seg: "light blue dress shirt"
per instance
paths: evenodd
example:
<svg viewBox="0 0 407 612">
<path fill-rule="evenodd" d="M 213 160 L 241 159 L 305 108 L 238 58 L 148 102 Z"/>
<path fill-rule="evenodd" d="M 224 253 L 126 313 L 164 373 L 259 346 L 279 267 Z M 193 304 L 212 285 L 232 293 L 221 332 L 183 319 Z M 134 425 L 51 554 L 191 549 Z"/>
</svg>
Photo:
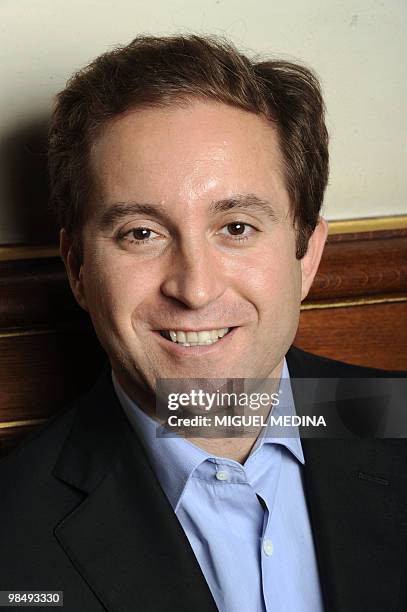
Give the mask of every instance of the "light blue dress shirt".
<svg viewBox="0 0 407 612">
<path fill-rule="evenodd" d="M 156 437 L 157 423 L 140 409 L 124 392 L 113 375 L 114 387 L 124 411 L 141 440 L 154 471 L 189 540 L 218 608 L 222 612 L 322 612 L 323 607 L 313 537 L 305 497 L 301 470 L 304 460 L 300 437 L 272 437 L 271 426 L 258 439 L 244 465 L 230 459 L 213 456 L 181 437 Z M 290 383 L 287 402 L 291 413 L 295 413 Z M 282 378 L 289 379 L 288 369 L 285 361 Z M 274 407 L 273 414 L 277 415 L 278 407 Z"/>
</svg>

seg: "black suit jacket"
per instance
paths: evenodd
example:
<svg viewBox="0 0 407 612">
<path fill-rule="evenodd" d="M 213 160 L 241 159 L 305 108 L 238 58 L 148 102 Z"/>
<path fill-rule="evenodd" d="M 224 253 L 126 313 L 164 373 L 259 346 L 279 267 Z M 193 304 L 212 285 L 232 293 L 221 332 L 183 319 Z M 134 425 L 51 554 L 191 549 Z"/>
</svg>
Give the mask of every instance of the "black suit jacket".
<svg viewBox="0 0 407 612">
<path fill-rule="evenodd" d="M 55 417 L 0 463 L 0 590 L 63 590 L 65 612 L 91 612 L 166 611 L 211 612 L 217 608 L 189 543 L 149 464 L 135 433 L 126 420 L 116 398 L 108 368 L 93 389 Z M 317 552 L 326 612 L 399 612 L 407 610 L 407 552 L 407 448 L 404 440 L 356 439 L 330 440 L 303 439 L 305 486 Z M 292 348 L 287 356 L 290 374 L 295 377 L 375 377 L 378 371 L 348 365 L 314 356 Z M 302 402 L 294 390 L 296 408 Z"/>
</svg>

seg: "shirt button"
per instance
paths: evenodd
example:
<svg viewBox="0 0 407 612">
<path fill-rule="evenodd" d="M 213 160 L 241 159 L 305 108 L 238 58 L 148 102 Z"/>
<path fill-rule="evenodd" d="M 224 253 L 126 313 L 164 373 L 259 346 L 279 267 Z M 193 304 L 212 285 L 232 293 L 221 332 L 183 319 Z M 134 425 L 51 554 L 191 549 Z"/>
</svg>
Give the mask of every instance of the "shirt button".
<svg viewBox="0 0 407 612">
<path fill-rule="evenodd" d="M 263 542 L 263 549 L 264 553 L 268 556 L 271 556 L 273 553 L 273 545 L 271 540 L 269 539 L 265 539 Z"/>
<path fill-rule="evenodd" d="M 221 481 L 225 481 L 229 480 L 229 474 L 227 471 L 223 470 L 220 470 L 216 472 L 216 478 Z"/>
</svg>

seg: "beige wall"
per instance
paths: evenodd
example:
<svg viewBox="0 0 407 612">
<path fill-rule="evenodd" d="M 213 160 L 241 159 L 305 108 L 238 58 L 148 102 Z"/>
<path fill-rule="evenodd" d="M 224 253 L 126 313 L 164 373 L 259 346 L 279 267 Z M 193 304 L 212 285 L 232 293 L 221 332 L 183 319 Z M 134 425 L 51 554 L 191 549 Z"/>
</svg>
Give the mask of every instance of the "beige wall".
<svg viewBox="0 0 407 612">
<path fill-rule="evenodd" d="M 38 158 L 36 131 L 38 122 L 49 113 L 52 98 L 73 71 L 104 50 L 129 40 L 138 33 L 172 33 L 178 31 L 208 32 L 226 34 L 244 50 L 301 59 L 315 68 L 321 78 L 328 108 L 328 125 L 331 136 L 331 176 L 325 204 L 325 214 L 330 220 L 407 213 L 406 153 L 407 115 L 406 110 L 407 0 L 168 0 L 1 0 L 0 5 L 0 83 L 0 244 L 31 240 L 33 232 L 40 241 L 42 231 L 35 206 L 42 193 L 42 176 L 36 177 Z M 24 147 L 24 136 L 35 132 L 28 153 Z M 13 161 L 13 156 L 21 157 L 21 145 L 23 159 L 22 170 Z M 17 174 L 10 182 L 9 172 Z"/>
</svg>

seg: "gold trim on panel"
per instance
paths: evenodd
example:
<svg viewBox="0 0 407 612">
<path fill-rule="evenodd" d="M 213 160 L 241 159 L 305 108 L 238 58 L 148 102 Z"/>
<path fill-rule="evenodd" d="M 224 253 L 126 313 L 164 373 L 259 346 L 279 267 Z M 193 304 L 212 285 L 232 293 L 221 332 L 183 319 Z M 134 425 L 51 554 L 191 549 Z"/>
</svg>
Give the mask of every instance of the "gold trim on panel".
<svg viewBox="0 0 407 612">
<path fill-rule="evenodd" d="M 343 308 L 355 306 L 362 306 L 369 305 L 390 303 L 407 302 L 407 296 L 401 296 L 399 297 L 368 298 L 360 298 L 356 300 L 345 300 L 341 302 L 330 302 L 324 303 L 312 302 L 301 305 L 301 311 L 306 310 L 320 309 L 337 308 Z"/>
<path fill-rule="evenodd" d="M 327 302 L 310 302 L 301 305 L 301 311 L 317 309 L 340 308 L 369 305 L 391 303 L 398 303 L 407 302 L 407 296 L 403 296 L 368 298 L 361 297 L 353 300 L 348 300 Z M 88 329 L 72 328 L 48 328 L 10 331 L 0 331 L 0 339 L 7 338 L 40 335 L 48 335 L 62 333 L 87 333 Z"/>
<path fill-rule="evenodd" d="M 41 329 L 15 330 L 11 331 L 0 331 L 0 338 L 7 338 L 27 336 L 42 335 L 46 335 L 62 333 L 83 333 L 87 331 L 80 328 L 67 327 L 55 328 L 47 328 L 45 327 Z"/>
<path fill-rule="evenodd" d="M 22 427 L 39 425 L 45 422 L 48 419 L 42 418 L 40 419 L 33 419 L 14 421 L 0 422 L 0 430 L 10 429 L 15 428 Z"/>
<path fill-rule="evenodd" d="M 36 246 L 24 245 L 14 245 L 10 246 L 0 246 L 0 261 L 9 261 L 34 259 L 55 257 L 59 257 L 59 248 L 55 245 L 40 245 Z"/>
<path fill-rule="evenodd" d="M 393 216 L 369 218 L 365 218 L 344 220 L 336 220 L 328 221 L 329 227 L 329 235 L 353 233 L 403 229 L 407 228 L 407 215 L 401 215 L 399 216 Z"/>
<path fill-rule="evenodd" d="M 370 232 L 373 231 L 407 229 L 407 215 L 397 215 L 395 216 L 386 216 L 367 218 L 340 220 L 333 220 L 329 221 L 329 235 L 345 233 Z M 0 261 L 9 261 L 27 259 L 32 259 L 54 257 L 59 257 L 59 249 L 57 245 L 40 245 L 36 246 L 28 245 L 20 245 L 0 246 Z"/>
<path fill-rule="evenodd" d="M 29 329 L 12 329 L 2 331 L 0 327 L 0 338 L 7 338 L 42 335 L 63 334 L 77 334 L 94 335 L 94 330 L 91 325 L 87 326 L 82 324 L 66 326 L 62 325 L 59 327 L 44 327 Z"/>
</svg>

